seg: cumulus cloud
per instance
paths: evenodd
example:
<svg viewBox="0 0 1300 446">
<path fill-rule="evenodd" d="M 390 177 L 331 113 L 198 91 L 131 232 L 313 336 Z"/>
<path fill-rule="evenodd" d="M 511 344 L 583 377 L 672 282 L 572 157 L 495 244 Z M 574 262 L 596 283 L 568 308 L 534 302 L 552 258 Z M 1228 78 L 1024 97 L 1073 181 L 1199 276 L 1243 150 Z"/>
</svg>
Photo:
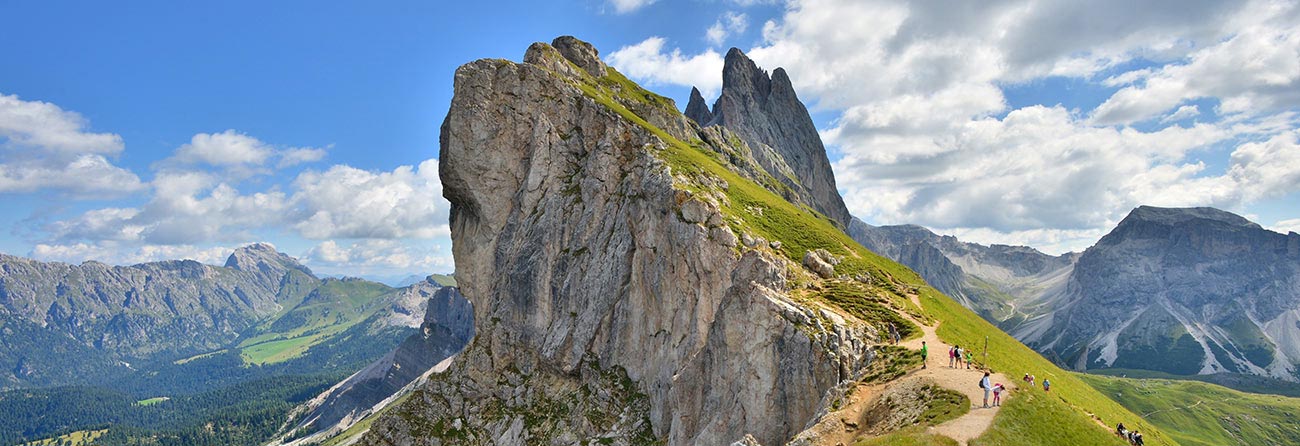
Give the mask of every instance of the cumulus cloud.
<svg viewBox="0 0 1300 446">
<path fill-rule="evenodd" d="M 720 46 L 732 35 L 744 33 L 748 26 L 748 18 L 745 14 L 732 11 L 728 11 L 719 17 L 715 23 L 711 27 L 706 30 L 706 40 L 715 46 Z"/>
<path fill-rule="evenodd" d="M 453 261 L 449 252 L 440 244 L 420 244 L 404 243 L 392 240 L 363 240 L 344 245 L 329 239 L 309 249 L 302 257 L 303 262 L 311 267 L 329 269 L 337 267 L 346 267 L 358 274 L 370 274 L 394 270 L 432 272 L 439 271 L 449 271 L 453 269 Z"/>
<path fill-rule="evenodd" d="M 307 171 L 301 172 L 288 192 L 275 188 L 253 192 L 241 192 L 236 186 L 208 173 L 188 171 L 160 172 L 151 184 L 153 193 L 147 203 L 138 208 L 108 208 L 89 211 L 75 217 L 50 223 L 45 228 L 53 241 L 64 243 L 110 241 L 165 245 L 181 245 L 256 239 L 256 234 L 266 230 L 291 229 L 299 236 L 312 239 L 353 238 L 382 239 L 426 239 L 449 234 L 447 223 L 449 205 L 442 198 L 436 160 L 427 160 L 417 167 L 401 166 L 389 172 L 370 172 L 339 164 L 323 172 Z"/>
<path fill-rule="evenodd" d="M 155 164 L 155 168 L 166 171 L 173 170 L 188 170 L 207 167 L 216 168 L 233 178 L 244 178 L 254 175 L 262 175 L 272 173 L 269 167 L 271 160 L 276 159 L 275 168 L 282 168 L 318 161 L 325 157 L 327 149 L 306 147 L 292 147 L 281 150 L 274 146 L 249 135 L 230 129 L 219 133 L 199 133 L 194 135 L 189 142 L 177 148 L 172 156 Z"/>
<path fill-rule="evenodd" d="M 622 14 L 633 12 L 656 2 L 658 0 L 609 0 L 610 5 L 613 6 L 615 13 Z"/>
<path fill-rule="evenodd" d="M 661 37 L 651 37 L 638 44 L 621 48 L 608 56 L 608 62 L 624 74 L 646 81 L 650 85 L 672 84 L 698 87 L 704 95 L 709 96 L 717 94 L 722 85 L 721 73 L 723 66 L 723 56 L 711 49 L 700 54 L 688 57 L 683 55 L 680 50 L 664 51 L 665 39 Z"/>
<path fill-rule="evenodd" d="M 401 166 L 390 172 L 370 172 L 346 166 L 335 166 L 324 172 L 303 172 L 294 183 L 297 190 L 293 199 L 297 214 L 301 216 L 293 225 L 304 237 L 315 239 L 336 238 L 429 238 L 450 233 L 447 225 L 449 205 L 442 198 L 441 184 L 438 175 L 438 161 L 430 158 L 415 167 Z"/>
<path fill-rule="evenodd" d="M 115 134 L 88 132 L 88 123 L 82 116 L 47 102 L 23 100 L 14 95 L 0 95 L 0 193 L 29 193 L 48 190 L 80 196 L 113 196 L 140 190 L 144 187 L 137 175 L 112 163 L 108 158 L 120 153 L 124 147 L 121 137 Z"/>
<path fill-rule="evenodd" d="M 1296 106 L 1300 101 L 1300 31 L 1293 22 L 1278 28 L 1262 25 L 1246 29 L 1220 44 L 1205 48 L 1192 54 L 1188 62 L 1167 65 L 1146 75 L 1142 83 L 1125 87 L 1097 107 L 1093 117 L 1098 124 L 1121 124 L 1144 120 L 1162 113 L 1187 100 L 1202 98 L 1217 98 L 1220 102 L 1219 113 L 1256 115 Z"/>
</svg>

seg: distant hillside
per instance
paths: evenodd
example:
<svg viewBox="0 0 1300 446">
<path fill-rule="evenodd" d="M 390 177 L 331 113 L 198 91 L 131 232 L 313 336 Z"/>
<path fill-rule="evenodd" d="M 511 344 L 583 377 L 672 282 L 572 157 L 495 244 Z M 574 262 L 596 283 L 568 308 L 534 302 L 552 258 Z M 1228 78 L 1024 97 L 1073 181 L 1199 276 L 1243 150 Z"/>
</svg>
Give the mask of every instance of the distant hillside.
<svg viewBox="0 0 1300 446">
<path fill-rule="evenodd" d="M 1300 444 L 1300 398 L 1244 393 L 1216 385 L 1187 380 L 1137 379 L 1078 374 L 1081 379 L 1162 429 L 1184 446 L 1255 445 L 1273 445 Z"/>
<path fill-rule="evenodd" d="M 100 443 L 174 432 L 175 439 L 163 435 L 163 444 L 192 444 L 191 434 L 259 443 L 267 440 L 283 423 L 290 408 L 377 359 L 420 330 L 429 300 L 441 286 L 428 279 L 400 289 L 360 279 L 317 279 L 310 270 L 264 244 L 238 249 L 222 268 L 185 261 L 115 267 L 89 262 L 80 266 L 40 262 L 9 256 L 0 257 L 0 295 L 5 296 L 0 343 L 1 372 L 9 372 L 7 386 L 23 388 L 0 393 L 0 411 L 17 417 L 0 424 L 0 440 L 32 440 L 75 430 L 112 426 Z M 260 423 L 254 431 L 201 433 L 203 424 L 221 422 Z M 72 317 L 49 320 L 42 326 L 29 315 L 41 315 L 40 308 L 70 310 L 45 310 Z M 122 319 L 154 322 L 124 331 L 114 321 Z M 144 407 L 136 401 L 160 401 L 164 396 L 170 400 Z M 177 326 L 191 327 L 183 332 L 167 328 Z"/>
</svg>

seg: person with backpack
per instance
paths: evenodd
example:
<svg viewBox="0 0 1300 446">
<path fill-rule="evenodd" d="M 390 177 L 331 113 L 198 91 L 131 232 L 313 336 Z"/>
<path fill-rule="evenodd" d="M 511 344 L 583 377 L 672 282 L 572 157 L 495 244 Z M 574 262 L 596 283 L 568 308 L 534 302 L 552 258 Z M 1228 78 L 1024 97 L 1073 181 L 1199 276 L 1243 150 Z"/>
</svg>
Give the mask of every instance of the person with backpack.
<svg viewBox="0 0 1300 446">
<path fill-rule="evenodd" d="M 956 367 L 961 369 L 964 356 L 964 350 L 958 346 L 955 351 L 956 355 Z"/>
<path fill-rule="evenodd" d="M 928 348 L 925 341 L 922 341 L 922 345 L 920 350 L 923 367 L 923 369 L 927 368 L 927 364 Z"/>
<path fill-rule="evenodd" d="M 1045 378 L 1043 382 L 1043 388 L 1045 392 L 1050 392 L 1050 383 L 1049 379 Z"/>
<path fill-rule="evenodd" d="M 1133 435 L 1133 444 L 1136 446 L 1144 446 L 1144 442 L 1143 437 L 1141 433 L 1135 431 Z"/>
<path fill-rule="evenodd" d="M 984 389 L 983 409 L 989 407 L 989 399 L 991 391 L 990 378 L 989 379 L 990 374 L 987 370 L 983 376 L 979 383 L 980 388 Z"/>
</svg>

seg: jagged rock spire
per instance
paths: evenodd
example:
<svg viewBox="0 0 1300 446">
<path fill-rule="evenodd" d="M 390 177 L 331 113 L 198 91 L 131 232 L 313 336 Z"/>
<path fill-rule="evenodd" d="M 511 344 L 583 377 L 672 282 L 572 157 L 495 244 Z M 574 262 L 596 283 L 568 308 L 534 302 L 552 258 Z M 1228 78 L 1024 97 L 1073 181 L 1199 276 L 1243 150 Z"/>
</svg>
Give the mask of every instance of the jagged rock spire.
<svg viewBox="0 0 1300 446">
<path fill-rule="evenodd" d="M 703 126 L 709 125 L 713 119 L 713 115 L 709 109 L 702 95 L 697 88 L 692 87 L 688 104 L 685 110 L 685 115 L 700 125 Z"/>
<path fill-rule="evenodd" d="M 795 173 L 795 178 L 775 177 L 797 190 L 802 190 L 813 207 L 845 228 L 849 226 L 851 218 L 836 187 L 834 176 L 823 144 L 806 108 L 796 95 L 788 75 L 783 68 L 776 68 L 770 76 L 737 48 L 732 48 L 726 55 L 723 73 L 723 86 L 721 95 L 713 106 L 711 123 L 723 126 L 739 135 L 751 144 L 762 144 L 772 147 Z M 776 161 L 759 157 L 758 161 L 770 172 L 776 172 Z"/>
</svg>

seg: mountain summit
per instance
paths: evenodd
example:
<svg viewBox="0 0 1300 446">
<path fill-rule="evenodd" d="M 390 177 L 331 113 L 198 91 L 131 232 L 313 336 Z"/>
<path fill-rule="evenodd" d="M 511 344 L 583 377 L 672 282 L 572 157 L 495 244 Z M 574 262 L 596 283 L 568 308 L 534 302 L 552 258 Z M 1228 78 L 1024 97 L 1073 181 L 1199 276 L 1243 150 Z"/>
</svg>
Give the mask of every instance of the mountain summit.
<svg viewBox="0 0 1300 446">
<path fill-rule="evenodd" d="M 785 69 L 777 68 L 769 75 L 739 49 L 731 48 L 725 57 L 721 95 L 709 111 L 697 89 L 693 89 L 685 115 L 703 126 L 716 125 L 724 127 L 738 135 L 753 147 L 754 159 L 784 185 L 798 192 L 800 198 L 831 219 L 842 229 L 848 228 L 852 218 L 836 188 L 835 179 L 823 144 L 807 109 L 797 96 Z M 787 165 L 791 170 L 788 174 L 781 174 Z"/>
</svg>

